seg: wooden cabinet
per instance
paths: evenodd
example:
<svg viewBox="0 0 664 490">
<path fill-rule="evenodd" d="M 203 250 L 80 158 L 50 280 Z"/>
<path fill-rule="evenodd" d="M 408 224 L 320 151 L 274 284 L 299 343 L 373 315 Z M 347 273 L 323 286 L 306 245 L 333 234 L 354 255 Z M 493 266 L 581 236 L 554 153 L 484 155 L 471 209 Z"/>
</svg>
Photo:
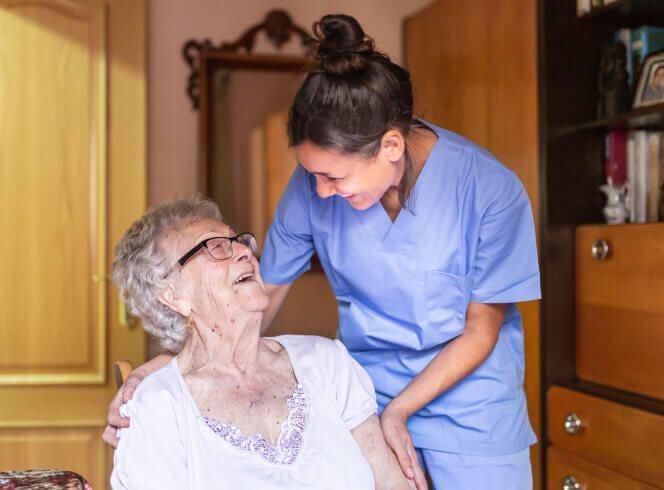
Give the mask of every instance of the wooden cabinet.
<svg viewBox="0 0 664 490">
<path fill-rule="evenodd" d="M 590 395 L 574 390 L 555 386 L 549 389 L 547 400 L 548 415 L 547 420 L 547 430 L 551 444 L 555 447 L 586 461 L 611 469 L 623 475 L 646 482 L 660 488 L 664 488 L 664 467 L 660 458 L 652 456 L 664 454 L 664 415 L 632 407 L 597 396 Z"/>
<path fill-rule="evenodd" d="M 646 396 L 664 399 L 664 301 L 662 297 L 664 290 L 664 226 L 659 223 L 622 226 L 582 226 L 576 229 L 576 371 L 578 378 Z"/>
<path fill-rule="evenodd" d="M 548 488 L 619 489 L 664 488 L 664 300 L 664 223 L 603 225 L 602 207 L 605 203 L 597 188 L 604 182 L 604 140 L 608 129 L 662 129 L 662 106 L 651 107 L 645 117 L 642 109 L 613 118 L 596 120 L 596 106 L 598 98 L 597 79 L 601 47 L 613 40 L 616 29 L 646 24 L 664 26 L 664 3 L 622 0 L 584 19 L 577 18 L 575 0 L 543 0 L 539 2 L 540 76 L 541 180 L 543 192 L 540 237 L 543 288 L 542 317 L 543 389 L 546 451 L 545 479 Z"/>
<path fill-rule="evenodd" d="M 655 490 L 658 488 L 634 478 L 630 478 L 608 469 L 604 466 L 592 463 L 582 457 L 575 454 L 560 450 L 554 447 L 549 447 L 547 451 L 547 488 L 553 490 L 574 490 L 575 488 L 587 490 Z"/>
</svg>

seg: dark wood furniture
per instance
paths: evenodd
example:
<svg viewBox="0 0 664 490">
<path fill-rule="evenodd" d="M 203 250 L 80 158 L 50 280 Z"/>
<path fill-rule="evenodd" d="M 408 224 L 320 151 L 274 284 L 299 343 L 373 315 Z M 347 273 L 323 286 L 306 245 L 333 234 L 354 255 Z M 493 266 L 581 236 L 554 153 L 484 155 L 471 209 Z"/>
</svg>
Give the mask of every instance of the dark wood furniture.
<svg viewBox="0 0 664 490">
<path fill-rule="evenodd" d="M 619 1 L 584 18 L 576 18 L 576 0 L 539 0 L 540 187 L 540 238 L 544 300 L 542 304 L 542 379 L 546 482 L 549 489 L 641 489 L 664 488 L 664 242 L 664 223 L 604 226 L 601 211 L 604 201 L 597 188 L 603 181 L 604 134 L 612 128 L 664 130 L 664 104 L 641 108 L 607 120 L 595 120 L 597 95 L 596 83 L 601 44 L 612 41 L 616 28 L 649 25 L 664 26 L 664 2 Z M 611 252 L 606 259 L 591 251 L 597 244 L 608 244 Z"/>
</svg>

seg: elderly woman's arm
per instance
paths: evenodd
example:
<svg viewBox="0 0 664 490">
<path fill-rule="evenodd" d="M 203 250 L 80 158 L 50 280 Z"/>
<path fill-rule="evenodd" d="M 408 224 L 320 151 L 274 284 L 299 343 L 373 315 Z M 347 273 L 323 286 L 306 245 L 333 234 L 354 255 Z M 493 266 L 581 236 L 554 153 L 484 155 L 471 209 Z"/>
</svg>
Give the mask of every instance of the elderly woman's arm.
<svg viewBox="0 0 664 490">
<path fill-rule="evenodd" d="M 408 480 L 401 469 L 394 454 L 387 445 L 383 436 L 379 419 L 376 415 L 373 415 L 351 431 L 353 436 L 360 447 L 364 455 L 371 465 L 377 490 L 416 489 L 415 483 L 411 480 Z M 416 475 L 420 480 L 421 488 L 426 488 L 426 483 L 423 475 Z"/>
</svg>

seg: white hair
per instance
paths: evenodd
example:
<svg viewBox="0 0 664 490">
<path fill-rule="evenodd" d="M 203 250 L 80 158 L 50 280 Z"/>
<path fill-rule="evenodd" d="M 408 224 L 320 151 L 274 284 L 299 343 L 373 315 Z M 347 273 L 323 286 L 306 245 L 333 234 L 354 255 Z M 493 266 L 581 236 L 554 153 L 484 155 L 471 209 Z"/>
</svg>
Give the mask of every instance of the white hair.
<svg viewBox="0 0 664 490">
<path fill-rule="evenodd" d="M 186 318 L 159 301 L 157 295 L 166 285 L 165 277 L 172 266 L 160 250 L 159 243 L 169 232 L 180 230 L 192 223 L 206 219 L 222 220 L 221 212 L 215 203 L 198 193 L 168 201 L 153 207 L 134 223 L 130 227 L 116 246 L 115 251 L 116 258 L 113 264 L 113 280 L 119 289 L 131 312 L 142 319 L 145 330 L 157 338 L 163 348 L 175 353 L 179 352 L 183 345 L 186 337 Z"/>
</svg>

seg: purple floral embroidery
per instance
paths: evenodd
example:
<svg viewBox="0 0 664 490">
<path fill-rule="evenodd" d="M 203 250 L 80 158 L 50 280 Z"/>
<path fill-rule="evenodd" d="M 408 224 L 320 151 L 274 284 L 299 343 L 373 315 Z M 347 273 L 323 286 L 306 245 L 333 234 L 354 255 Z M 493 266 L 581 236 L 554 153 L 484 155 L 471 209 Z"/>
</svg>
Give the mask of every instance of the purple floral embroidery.
<svg viewBox="0 0 664 490">
<path fill-rule="evenodd" d="M 287 399 L 288 417 L 282 425 L 279 437 L 275 447 L 258 433 L 244 435 L 234 424 L 223 423 L 213 418 L 203 417 L 205 424 L 214 432 L 233 446 L 239 449 L 256 453 L 265 461 L 276 464 L 290 465 L 294 463 L 303 446 L 303 432 L 309 421 L 309 401 L 303 386 L 298 384 L 291 398 Z"/>
</svg>

